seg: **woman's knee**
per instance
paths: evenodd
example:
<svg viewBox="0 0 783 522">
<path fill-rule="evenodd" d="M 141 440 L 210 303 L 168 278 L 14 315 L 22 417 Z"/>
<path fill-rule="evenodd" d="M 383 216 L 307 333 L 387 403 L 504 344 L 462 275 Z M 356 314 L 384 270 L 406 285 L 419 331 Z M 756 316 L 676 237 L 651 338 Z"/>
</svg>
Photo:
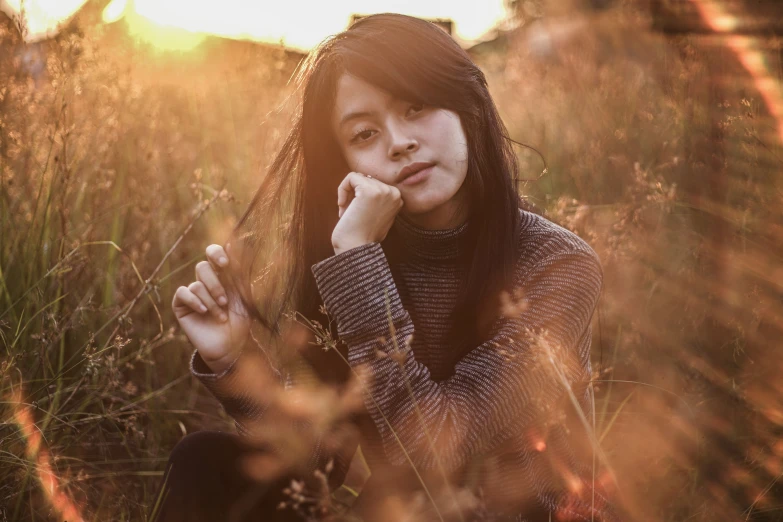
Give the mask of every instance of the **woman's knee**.
<svg viewBox="0 0 783 522">
<path fill-rule="evenodd" d="M 277 520 L 286 520 L 276 508 L 283 498 L 282 490 L 287 484 L 285 476 L 267 483 L 256 482 L 241 471 L 242 458 L 260 449 L 251 446 L 237 435 L 219 432 L 199 431 L 188 435 L 178 442 L 171 451 L 166 473 L 163 480 L 163 504 L 161 510 L 161 521 L 227 520 L 228 513 L 241 512 L 248 514 L 241 520 L 256 520 L 263 514 L 262 519 Z"/>
<path fill-rule="evenodd" d="M 159 496 L 162 502 L 157 520 L 168 522 L 221 520 L 220 513 L 228 509 L 235 500 L 236 494 L 248 485 L 247 479 L 238 472 L 237 465 L 243 451 L 243 444 L 237 435 L 227 433 L 208 431 L 199 431 L 187 435 L 176 444 L 170 453 Z"/>
<path fill-rule="evenodd" d="M 191 463 L 197 463 L 206 461 L 225 462 L 228 458 L 241 454 L 244 448 L 240 438 L 236 434 L 212 431 L 197 431 L 187 435 L 176 444 L 170 453 L 169 462 L 177 464 L 185 468 Z"/>
</svg>

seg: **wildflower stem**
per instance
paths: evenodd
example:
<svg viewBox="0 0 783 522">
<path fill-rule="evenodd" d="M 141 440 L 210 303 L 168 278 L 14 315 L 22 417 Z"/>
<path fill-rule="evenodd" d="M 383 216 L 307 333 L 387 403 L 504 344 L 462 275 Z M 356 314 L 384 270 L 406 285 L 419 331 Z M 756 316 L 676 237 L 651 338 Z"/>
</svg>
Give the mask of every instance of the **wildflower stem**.
<svg viewBox="0 0 783 522">
<path fill-rule="evenodd" d="M 445 522 L 443 517 L 438 508 L 418 469 L 411 458 L 401 440 L 397 434 L 393 426 L 383 412 L 372 394 L 368 393 L 369 397 L 376 409 L 381 415 L 384 421 L 389 428 L 407 460 L 411 466 L 425 493 L 434 507 L 440 521 Z M 358 379 L 359 375 L 338 349 L 333 344 L 334 351 L 347 366 L 353 375 Z M 318 336 L 319 332 L 313 328 L 309 320 L 296 310 L 294 316 L 298 316 L 303 318 L 305 322 L 305 326 Z M 324 339 L 328 335 L 328 331 L 324 336 Z"/>
<path fill-rule="evenodd" d="M 449 479 L 437 452 L 436 451 L 434 442 L 428 430 L 422 413 L 416 400 L 410 383 L 404 371 L 401 371 L 402 376 L 409 396 L 426 437 L 435 462 L 442 477 L 454 502 L 461 521 L 464 521 L 464 517 L 458 504 L 456 495 L 450 484 Z M 401 355 L 397 341 L 396 330 L 394 326 L 391 314 L 390 302 L 387 291 L 384 287 L 384 295 L 388 322 L 391 336 L 396 355 Z M 404 364 L 404 357 L 400 362 L 401 370 Z"/>
</svg>

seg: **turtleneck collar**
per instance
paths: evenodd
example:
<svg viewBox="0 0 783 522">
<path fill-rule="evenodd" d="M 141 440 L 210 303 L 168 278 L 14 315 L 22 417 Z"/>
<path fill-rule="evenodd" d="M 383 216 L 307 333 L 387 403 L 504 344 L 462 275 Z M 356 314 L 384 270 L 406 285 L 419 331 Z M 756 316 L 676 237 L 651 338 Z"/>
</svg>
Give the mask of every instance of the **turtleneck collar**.
<svg viewBox="0 0 783 522">
<path fill-rule="evenodd" d="M 425 229 L 415 224 L 402 214 L 397 214 L 393 225 L 403 245 L 411 257 L 432 261 L 457 260 L 467 234 L 467 221 L 453 228 L 436 230 Z"/>
</svg>

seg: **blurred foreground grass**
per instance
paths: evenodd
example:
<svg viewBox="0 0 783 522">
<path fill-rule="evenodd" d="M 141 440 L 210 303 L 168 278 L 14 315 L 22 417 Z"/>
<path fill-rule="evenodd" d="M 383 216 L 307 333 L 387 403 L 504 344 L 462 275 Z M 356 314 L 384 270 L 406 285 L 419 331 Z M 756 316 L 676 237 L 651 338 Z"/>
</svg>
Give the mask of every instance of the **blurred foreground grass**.
<svg viewBox="0 0 783 522">
<path fill-rule="evenodd" d="M 186 54 L 167 54 L 131 44 L 117 24 L 107 29 L 83 25 L 41 45 L 25 46 L 10 28 L 0 29 L 0 377 L 0 520 L 143 520 L 156 491 L 168 453 L 184 432 L 231 425 L 186 369 L 190 349 L 168 309 L 174 289 L 193 280 L 193 267 L 209 243 L 220 243 L 258 184 L 290 121 L 287 82 L 300 56 L 264 46 L 210 39 Z M 543 176 L 541 159 L 520 147 L 522 176 L 533 180 L 520 189 L 550 217 L 588 240 L 604 261 L 605 285 L 594 326 L 596 433 L 617 477 L 620 498 L 635 520 L 781 520 L 783 500 L 778 480 L 783 472 L 783 248 L 783 151 L 775 122 L 737 56 L 718 40 L 701 37 L 666 38 L 648 33 L 648 20 L 632 8 L 618 8 L 596 17 L 584 15 L 547 19 L 515 33 L 504 48 L 485 47 L 473 55 L 489 76 L 494 97 L 514 139 L 539 147 L 549 164 Z M 758 41 L 771 80 L 782 86 L 780 40 Z"/>
</svg>

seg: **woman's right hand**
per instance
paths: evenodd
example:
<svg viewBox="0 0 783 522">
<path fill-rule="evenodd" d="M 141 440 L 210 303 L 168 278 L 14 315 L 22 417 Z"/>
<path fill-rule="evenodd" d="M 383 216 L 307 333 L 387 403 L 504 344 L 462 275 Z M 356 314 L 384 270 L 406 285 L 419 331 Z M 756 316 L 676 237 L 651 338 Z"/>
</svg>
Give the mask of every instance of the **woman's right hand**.
<svg viewBox="0 0 783 522">
<path fill-rule="evenodd" d="M 219 273 L 221 268 L 228 267 L 231 260 L 228 255 L 229 245 L 224 249 L 221 245 L 213 244 L 206 248 L 207 261 L 201 261 L 195 266 L 196 280 L 188 286 L 180 286 L 174 294 L 172 305 L 175 316 L 185 334 L 204 361 L 214 373 L 220 373 L 233 363 L 250 337 L 250 317 L 238 296 L 228 294 L 220 280 Z"/>
</svg>

